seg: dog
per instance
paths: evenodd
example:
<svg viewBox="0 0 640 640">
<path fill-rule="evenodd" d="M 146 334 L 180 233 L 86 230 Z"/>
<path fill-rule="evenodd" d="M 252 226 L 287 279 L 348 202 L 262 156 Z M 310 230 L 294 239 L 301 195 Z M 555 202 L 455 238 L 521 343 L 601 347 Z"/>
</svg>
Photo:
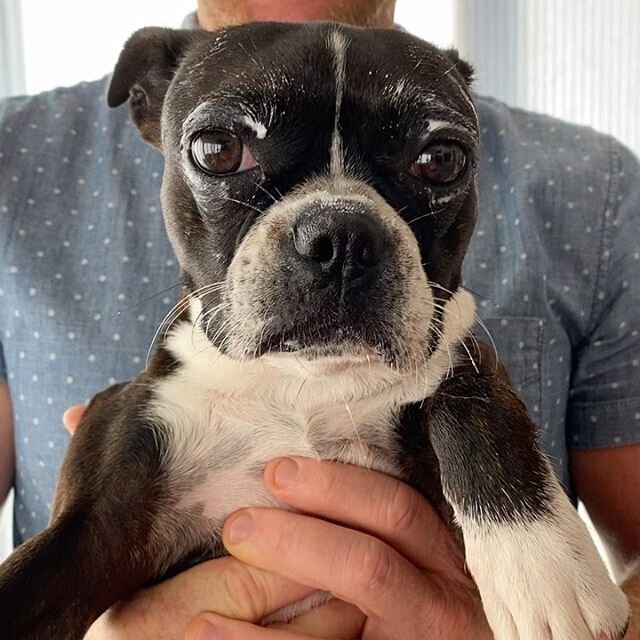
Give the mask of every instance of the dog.
<svg viewBox="0 0 640 640">
<path fill-rule="evenodd" d="M 182 268 L 184 295 L 159 331 L 156 351 L 145 371 L 129 384 L 117 384 L 93 398 L 64 460 L 49 528 L 17 549 L 0 570 L 0 637 L 15 640 L 79 640 L 97 617 L 123 597 L 198 560 L 222 555 L 221 526 L 230 512 L 248 505 L 277 505 L 262 486 L 262 472 L 268 460 L 281 455 L 301 455 L 362 465 L 400 478 L 421 490 L 458 534 L 490 624 L 497 640 L 622 638 L 630 613 L 624 595 L 611 581 L 585 529 L 536 444 L 536 429 L 493 352 L 473 336 L 475 309 L 472 295 L 461 285 L 461 267 L 475 221 L 479 130 L 470 90 L 471 68 L 453 51 L 443 51 L 401 31 L 360 29 L 332 23 L 302 24 L 253 23 L 211 33 L 150 28 L 136 32 L 124 46 L 109 87 L 108 102 L 113 108 L 126 102 L 143 138 L 165 154 L 162 200 L 167 231 Z"/>
</svg>

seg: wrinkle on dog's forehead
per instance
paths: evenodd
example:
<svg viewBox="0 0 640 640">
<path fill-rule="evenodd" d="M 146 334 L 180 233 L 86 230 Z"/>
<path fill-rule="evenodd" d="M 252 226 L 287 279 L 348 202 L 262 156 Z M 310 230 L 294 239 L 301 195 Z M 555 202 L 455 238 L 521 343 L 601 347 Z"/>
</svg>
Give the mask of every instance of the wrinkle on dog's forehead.
<svg viewBox="0 0 640 640">
<path fill-rule="evenodd" d="M 467 84 L 456 70 L 458 62 L 451 61 L 444 52 L 430 44 L 403 34 L 414 41 L 400 48 L 403 53 L 395 56 L 381 52 L 377 52 L 381 65 L 370 64 L 364 71 L 369 81 L 381 85 L 383 96 L 391 102 L 399 111 L 406 112 L 418 110 L 429 116 L 461 123 L 472 131 L 476 130 L 477 113 Z M 354 54 L 356 65 L 361 59 L 366 65 L 367 55 Z M 396 64 L 389 65 L 389 58 Z"/>
<path fill-rule="evenodd" d="M 431 123 L 430 131 L 446 126 L 461 126 L 474 135 L 477 131 L 477 117 L 473 102 L 466 88 L 461 88 L 456 90 L 469 108 L 463 111 L 459 102 L 452 102 L 449 97 L 442 95 L 442 87 L 435 88 L 425 83 L 420 83 L 417 78 L 412 78 L 409 73 L 398 80 L 389 81 L 383 88 L 383 94 L 396 109 L 400 113 L 414 114 L 424 118 L 425 123 Z"/>
<path fill-rule="evenodd" d="M 296 95 L 304 101 L 305 87 L 315 88 L 309 99 L 327 98 L 335 104 L 337 116 L 344 101 L 345 91 L 352 91 L 356 84 L 364 84 L 363 88 L 386 98 L 404 111 L 419 105 L 438 112 L 450 111 L 456 120 L 476 118 L 475 110 L 466 84 L 455 70 L 456 65 L 438 49 L 407 34 L 394 33 L 393 48 L 385 47 L 383 39 L 375 34 L 341 25 L 322 24 L 318 25 L 291 25 L 290 29 L 275 36 L 258 51 L 250 29 L 221 31 L 203 51 L 194 52 L 195 60 L 190 59 L 179 82 L 185 87 L 201 85 L 207 76 L 212 78 L 210 97 L 219 96 L 242 100 L 243 95 L 259 96 L 264 104 L 252 106 L 263 113 L 250 114 L 262 125 L 269 126 L 269 122 L 259 122 L 272 118 L 282 100 Z M 324 83 L 330 79 L 334 82 L 330 90 Z M 313 58 L 313 65 L 308 64 L 309 56 Z"/>
</svg>

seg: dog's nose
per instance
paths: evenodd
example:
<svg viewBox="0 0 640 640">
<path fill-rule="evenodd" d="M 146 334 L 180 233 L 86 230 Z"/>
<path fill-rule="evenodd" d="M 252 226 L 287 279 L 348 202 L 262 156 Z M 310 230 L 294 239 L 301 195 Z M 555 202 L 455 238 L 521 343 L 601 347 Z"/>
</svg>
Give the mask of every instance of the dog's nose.
<svg viewBox="0 0 640 640">
<path fill-rule="evenodd" d="M 320 208 L 315 206 L 310 210 L 306 210 L 292 227 L 292 239 L 297 257 L 307 269 L 340 277 L 344 280 L 355 280 L 377 268 L 383 259 L 384 249 L 384 229 L 378 220 L 363 208 L 333 206 Z"/>
</svg>

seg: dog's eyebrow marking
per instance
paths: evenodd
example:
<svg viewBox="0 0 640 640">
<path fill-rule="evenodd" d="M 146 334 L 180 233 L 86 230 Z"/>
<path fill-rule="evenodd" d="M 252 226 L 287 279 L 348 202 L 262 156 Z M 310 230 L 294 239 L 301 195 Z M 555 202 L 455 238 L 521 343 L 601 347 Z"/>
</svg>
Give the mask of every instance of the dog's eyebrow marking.
<svg viewBox="0 0 640 640">
<path fill-rule="evenodd" d="M 447 121 L 437 120 L 428 120 L 427 122 L 429 132 L 444 128 L 451 127 L 453 124 Z"/>
<path fill-rule="evenodd" d="M 467 133 L 472 133 L 470 128 L 460 123 L 447 120 L 431 119 L 427 119 L 425 120 L 427 135 L 442 129 L 449 129 L 455 131 Z"/>
<path fill-rule="evenodd" d="M 393 96 L 396 100 L 400 100 L 405 94 L 407 82 L 405 78 L 401 78 L 397 83 L 393 92 Z"/>
<path fill-rule="evenodd" d="M 214 108 L 214 102 L 204 102 L 196 107 L 183 123 L 183 144 L 187 143 L 185 136 L 190 135 L 196 128 L 205 128 L 211 126 L 211 117 L 210 115 Z M 249 105 L 245 105 L 244 114 L 241 121 L 252 130 L 254 131 L 257 139 L 264 139 L 268 132 L 267 126 L 258 120 L 254 115 L 250 113 Z"/>
<path fill-rule="evenodd" d="M 330 34 L 328 40 L 328 44 L 333 53 L 336 82 L 336 99 L 334 128 L 332 137 L 330 159 L 330 173 L 333 175 L 340 175 L 344 173 L 344 161 L 342 140 L 340 136 L 339 126 L 339 122 L 345 85 L 346 71 L 346 51 L 348 44 L 346 37 L 339 30 L 333 30 Z"/>
<path fill-rule="evenodd" d="M 267 129 L 265 125 L 257 121 L 250 116 L 245 114 L 243 120 L 247 126 L 253 130 L 256 134 L 256 138 L 260 139 L 264 139 L 267 134 Z"/>
</svg>

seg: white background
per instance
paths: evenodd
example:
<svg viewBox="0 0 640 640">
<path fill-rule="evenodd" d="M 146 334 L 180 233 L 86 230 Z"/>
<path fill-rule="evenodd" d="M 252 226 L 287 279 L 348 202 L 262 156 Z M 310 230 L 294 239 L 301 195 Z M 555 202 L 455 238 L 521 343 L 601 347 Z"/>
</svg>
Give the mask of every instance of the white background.
<svg viewBox="0 0 640 640">
<path fill-rule="evenodd" d="M 13 496 L 10 495 L 1 512 L 0 523 L 0 562 L 9 553 L 12 548 L 12 518 Z"/>
<path fill-rule="evenodd" d="M 95 79 L 107 73 L 113 68 L 122 44 L 135 29 L 145 26 L 179 27 L 187 14 L 195 9 L 196 0 L 111 0 L 107 2 L 93 2 L 85 0 L 21 0 L 27 93 L 34 93 L 62 85 L 71 85 L 83 80 Z M 452 43 L 454 35 L 454 0 L 440 0 L 436 2 L 424 2 L 420 0 L 398 0 L 396 20 L 427 40 L 448 45 Z"/>
</svg>

